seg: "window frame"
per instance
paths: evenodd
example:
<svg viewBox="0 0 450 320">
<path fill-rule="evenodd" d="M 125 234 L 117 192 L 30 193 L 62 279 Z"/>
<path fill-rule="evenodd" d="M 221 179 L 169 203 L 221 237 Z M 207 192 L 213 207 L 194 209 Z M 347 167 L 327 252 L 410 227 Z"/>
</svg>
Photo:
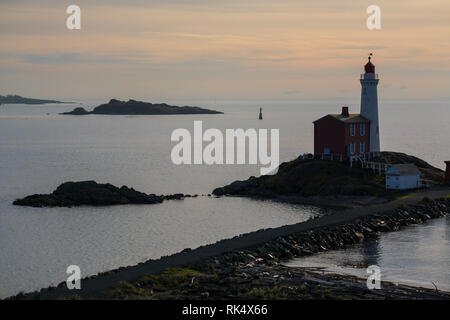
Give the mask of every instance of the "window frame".
<svg viewBox="0 0 450 320">
<path fill-rule="evenodd" d="M 350 136 L 356 136 L 356 124 L 352 123 L 351 123 L 349 128 L 349 132 Z"/>
<path fill-rule="evenodd" d="M 366 125 L 365 123 L 361 123 L 360 126 L 360 130 L 359 130 L 360 132 L 360 136 L 365 136 L 366 130 Z"/>
</svg>

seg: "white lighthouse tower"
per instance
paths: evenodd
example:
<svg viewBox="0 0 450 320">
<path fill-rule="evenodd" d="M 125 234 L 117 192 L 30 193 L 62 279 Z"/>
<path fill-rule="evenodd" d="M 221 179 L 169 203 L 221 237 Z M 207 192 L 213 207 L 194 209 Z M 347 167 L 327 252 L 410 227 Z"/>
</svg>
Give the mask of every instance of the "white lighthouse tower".
<svg viewBox="0 0 450 320">
<path fill-rule="evenodd" d="M 379 80 L 378 76 L 375 72 L 375 66 L 370 62 L 372 54 L 369 54 L 369 62 L 365 66 L 365 73 L 361 75 L 360 82 L 362 87 L 361 96 L 361 105 L 360 114 L 367 119 L 370 120 L 370 152 L 380 152 L 379 122 L 378 115 L 378 106 L 377 87 Z"/>
</svg>

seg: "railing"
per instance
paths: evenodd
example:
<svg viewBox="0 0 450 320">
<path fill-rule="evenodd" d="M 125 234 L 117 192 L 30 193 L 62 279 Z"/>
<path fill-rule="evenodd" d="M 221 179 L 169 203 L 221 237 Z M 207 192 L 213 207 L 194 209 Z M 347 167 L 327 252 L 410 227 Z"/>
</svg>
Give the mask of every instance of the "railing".
<svg viewBox="0 0 450 320">
<path fill-rule="evenodd" d="M 372 78 L 368 78 L 365 80 L 378 80 L 379 78 L 378 74 L 374 74 L 374 77 Z M 365 79 L 365 75 L 367 74 L 360 74 L 360 79 L 363 80 Z"/>
<path fill-rule="evenodd" d="M 379 162 L 373 161 L 374 156 L 375 158 L 380 153 L 374 152 L 372 153 L 368 153 L 361 155 L 355 155 L 349 156 L 341 154 L 332 154 L 334 153 L 327 154 L 323 153 L 317 154 L 304 154 L 301 156 L 303 160 L 307 159 L 326 160 L 337 161 L 341 162 L 347 160 L 349 161 L 350 169 L 359 164 L 359 168 L 367 169 L 371 169 L 375 172 L 378 172 L 379 175 L 383 174 L 389 169 L 389 164 L 383 162 Z"/>
<path fill-rule="evenodd" d="M 343 161 L 348 158 L 347 156 L 340 154 L 325 153 L 322 153 L 318 154 L 304 154 L 301 156 L 303 160 L 307 159 L 326 160 L 339 161 Z"/>
<path fill-rule="evenodd" d="M 343 154 L 327 153 L 309 154 L 305 154 L 301 155 L 302 159 L 308 159 L 329 160 L 344 161 L 344 160 L 357 161 L 357 159 L 361 159 L 365 162 L 373 160 L 373 159 L 379 155 L 379 152 L 368 152 L 361 155 L 351 155 Z"/>
<path fill-rule="evenodd" d="M 385 174 L 389 167 L 389 165 L 385 163 L 380 162 L 366 161 L 365 160 L 360 158 L 361 166 L 361 168 L 366 169 L 372 169 L 374 173 L 378 171 L 379 176 L 380 175 L 383 173 Z M 353 160 L 352 162 L 351 160 L 351 168 L 352 166 Z"/>
</svg>

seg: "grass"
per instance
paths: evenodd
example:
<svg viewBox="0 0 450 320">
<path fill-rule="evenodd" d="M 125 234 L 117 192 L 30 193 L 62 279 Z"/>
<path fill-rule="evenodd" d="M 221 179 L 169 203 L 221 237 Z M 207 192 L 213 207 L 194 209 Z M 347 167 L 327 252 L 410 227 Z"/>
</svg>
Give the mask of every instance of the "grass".
<svg viewBox="0 0 450 320">
<path fill-rule="evenodd" d="M 213 272 L 205 272 L 193 269 L 189 267 L 175 267 L 166 269 L 162 273 L 154 275 L 147 275 L 134 282 L 124 282 L 104 292 L 103 298 L 110 299 L 158 299 L 173 298 L 175 293 L 181 298 L 189 298 L 189 290 L 195 289 L 201 282 L 218 281 L 218 276 Z"/>
<path fill-rule="evenodd" d="M 396 201 L 407 199 L 411 198 L 416 195 L 414 194 L 416 193 L 410 193 L 412 194 L 408 194 L 401 196 L 395 198 Z"/>
</svg>

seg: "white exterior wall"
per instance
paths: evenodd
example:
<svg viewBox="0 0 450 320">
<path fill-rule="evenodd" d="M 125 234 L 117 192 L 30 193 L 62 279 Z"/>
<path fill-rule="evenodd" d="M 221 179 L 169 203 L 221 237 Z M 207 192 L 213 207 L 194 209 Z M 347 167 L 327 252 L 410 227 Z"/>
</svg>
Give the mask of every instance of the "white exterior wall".
<svg viewBox="0 0 450 320">
<path fill-rule="evenodd" d="M 419 188 L 420 186 L 420 175 L 418 174 L 406 175 L 392 175 L 386 174 L 386 188 L 389 189 L 399 189 L 397 190 L 412 189 Z"/>
<path fill-rule="evenodd" d="M 360 114 L 367 119 L 370 120 L 370 152 L 380 152 L 379 120 L 378 117 L 378 106 L 377 87 L 379 80 L 375 78 L 375 73 L 364 73 L 364 78 L 360 80 L 362 88 L 361 95 L 361 105 Z"/>
</svg>

